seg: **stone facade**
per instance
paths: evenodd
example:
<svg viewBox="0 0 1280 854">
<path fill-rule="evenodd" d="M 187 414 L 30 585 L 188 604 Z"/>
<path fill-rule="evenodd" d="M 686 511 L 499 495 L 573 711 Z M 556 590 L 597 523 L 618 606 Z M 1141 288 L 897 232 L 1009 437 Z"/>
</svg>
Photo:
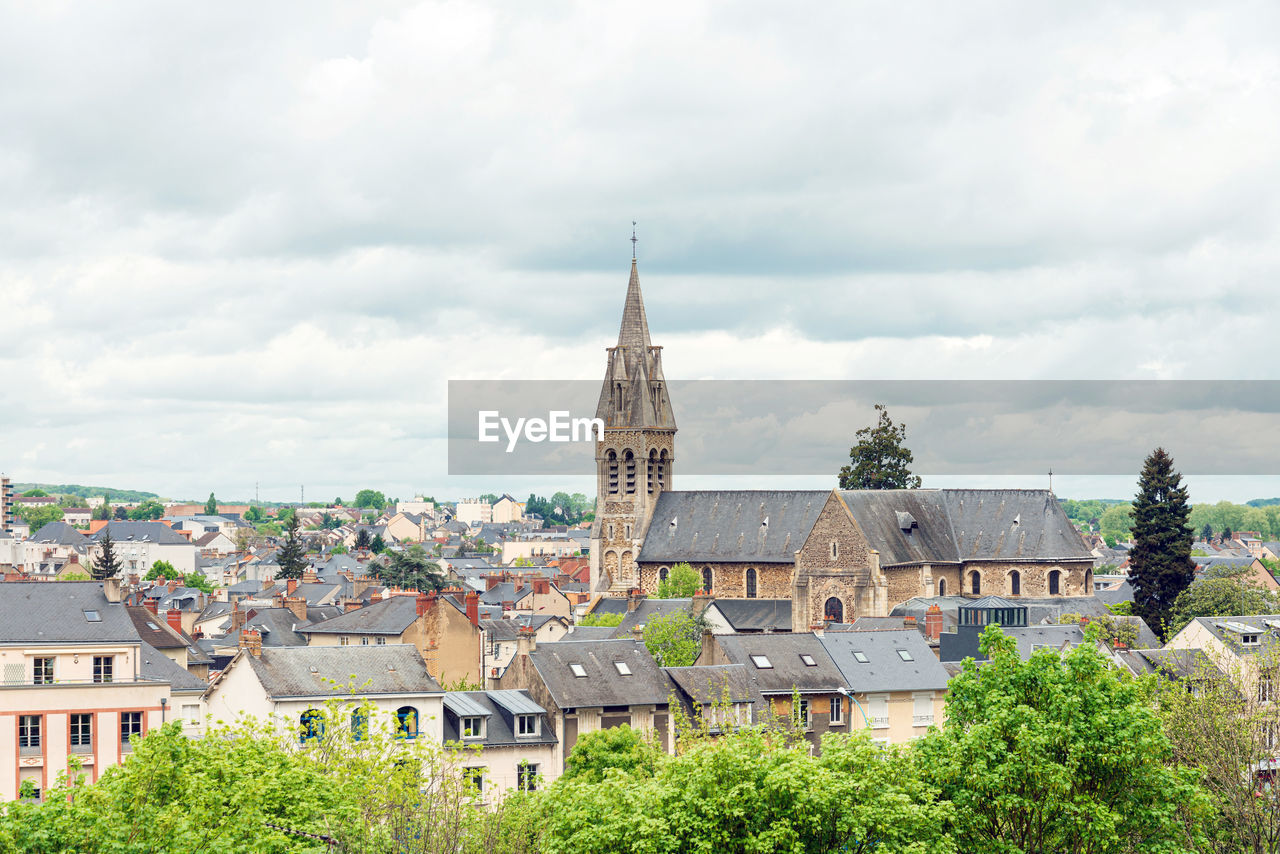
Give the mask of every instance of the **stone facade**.
<svg viewBox="0 0 1280 854">
<path fill-rule="evenodd" d="M 710 591 L 715 597 L 736 599 L 745 598 L 780 599 L 790 597 L 793 584 L 794 568 L 793 564 L 768 564 L 737 562 L 721 563 L 691 562 L 691 566 L 701 574 L 710 569 L 712 576 L 712 586 Z M 672 564 L 640 563 L 638 587 L 651 597 L 656 594 L 664 570 L 670 571 Z M 755 571 L 755 589 L 753 594 L 749 589 L 748 576 L 749 571 Z"/>
</svg>

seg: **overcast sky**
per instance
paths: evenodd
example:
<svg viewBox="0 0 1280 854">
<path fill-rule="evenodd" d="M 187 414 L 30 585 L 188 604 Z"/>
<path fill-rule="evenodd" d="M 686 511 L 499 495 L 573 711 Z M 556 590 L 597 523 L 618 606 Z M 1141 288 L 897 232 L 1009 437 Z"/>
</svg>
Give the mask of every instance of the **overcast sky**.
<svg viewBox="0 0 1280 854">
<path fill-rule="evenodd" d="M 588 472 L 507 481 L 446 476 L 445 393 L 447 379 L 597 379 L 617 330 L 629 265 L 631 219 L 639 220 L 641 276 L 653 335 L 672 379 L 1280 379 L 1274 348 L 1280 309 L 1280 46 L 1280 7 L 1273 3 L 704 3 L 482 3 L 304 2 L 185 4 L 116 2 L 0 4 L 0 467 L 19 481 L 80 482 L 190 496 L 292 498 L 325 499 L 371 485 L 396 496 L 593 488 Z M 1280 495 L 1275 478 L 1198 480 L 1196 500 Z M 1055 484 L 1061 493 L 1131 495 L 1123 480 Z"/>
</svg>

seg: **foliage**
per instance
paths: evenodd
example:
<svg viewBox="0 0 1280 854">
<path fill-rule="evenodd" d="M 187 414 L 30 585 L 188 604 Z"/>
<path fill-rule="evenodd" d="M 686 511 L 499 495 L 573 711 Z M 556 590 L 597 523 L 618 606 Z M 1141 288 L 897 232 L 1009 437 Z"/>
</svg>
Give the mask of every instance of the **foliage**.
<svg viewBox="0 0 1280 854">
<path fill-rule="evenodd" d="M 102 504 L 94 508 L 91 512 L 91 520 L 97 520 L 106 521 L 112 519 L 112 507 L 110 503 L 109 496 L 104 496 L 104 500 Z"/>
<path fill-rule="evenodd" d="M 1067 499 L 1059 499 L 1059 503 L 1070 521 L 1089 531 L 1096 530 L 1105 511 L 1116 505 L 1129 505 L 1128 501 L 1117 499 L 1087 499 L 1083 500 Z"/>
<path fill-rule="evenodd" d="M 678 563 L 671 568 L 666 579 L 660 581 L 655 595 L 660 599 L 681 598 L 691 598 L 703 588 L 703 578 L 689 563 Z"/>
<path fill-rule="evenodd" d="M 116 556 L 113 542 L 109 529 L 103 531 L 103 536 L 100 542 L 100 551 L 98 555 L 93 561 L 89 569 L 89 573 L 94 580 L 101 581 L 110 578 L 117 577 L 123 566 L 122 561 Z"/>
<path fill-rule="evenodd" d="M 140 502 L 146 499 L 155 499 L 159 497 L 156 493 L 141 491 L 87 486 L 76 484 L 40 484 L 14 483 L 14 490 L 21 494 L 27 494 L 23 491 L 39 490 L 47 494 L 62 495 L 73 495 L 83 499 L 101 496 L 105 497 L 110 496 L 125 502 Z"/>
<path fill-rule="evenodd" d="M 17 511 L 17 515 L 25 521 L 33 534 L 41 528 L 50 523 L 62 520 L 64 515 L 63 509 L 55 505 L 21 505 Z"/>
<path fill-rule="evenodd" d="M 1211 567 L 1204 576 L 1181 592 L 1172 605 L 1169 615 L 1169 629 L 1170 637 L 1180 631 L 1195 618 L 1215 616 L 1246 616 L 1280 613 L 1280 593 L 1263 589 L 1249 576 L 1244 568 L 1231 567 L 1235 572 L 1224 572 L 1225 568 Z"/>
<path fill-rule="evenodd" d="M 643 628 L 643 637 L 646 648 L 660 666 L 672 667 L 692 666 L 700 653 L 703 631 L 708 628 L 708 623 L 701 614 L 695 616 L 689 610 L 679 609 L 668 614 L 651 617 Z"/>
<path fill-rule="evenodd" d="M 366 528 L 362 528 L 357 531 L 355 542 L 355 548 L 361 550 L 370 548 L 371 544 L 371 538 L 369 532 Z"/>
<path fill-rule="evenodd" d="M 329 555 L 336 555 L 347 554 L 349 551 L 345 545 L 340 543 L 331 547 L 329 550 Z"/>
<path fill-rule="evenodd" d="M 620 613 L 591 613 L 583 616 L 577 622 L 577 626 L 590 627 L 618 627 L 624 619 L 624 615 Z"/>
<path fill-rule="evenodd" d="M 157 501 L 149 499 L 139 504 L 138 506 L 128 511 L 128 519 L 136 521 L 153 521 L 158 520 L 164 515 L 165 509 L 163 505 Z"/>
<path fill-rule="evenodd" d="M 279 578 L 290 579 L 300 579 L 309 565 L 306 556 L 306 549 L 299 532 L 299 521 L 296 514 L 290 514 L 285 531 L 285 541 L 281 547 L 277 556 L 277 562 L 280 568 L 277 574 Z"/>
<path fill-rule="evenodd" d="M 839 470 L 838 477 L 839 489 L 890 489 L 919 488 L 922 480 L 909 472 L 914 454 L 905 446 L 906 424 L 894 424 L 883 404 L 876 404 L 875 409 L 879 414 L 878 423 L 873 427 L 864 427 L 856 432 L 857 444 L 850 449 L 850 463 Z"/>
<path fill-rule="evenodd" d="M 376 554 L 382 554 L 387 548 L 386 543 L 381 533 L 375 534 L 370 542 L 369 549 Z"/>
<path fill-rule="evenodd" d="M 24 492 L 20 493 L 20 497 L 49 497 L 50 494 L 46 491 L 37 487 L 28 490 Z"/>
<path fill-rule="evenodd" d="M 205 515 L 212 516 L 218 515 L 218 505 L 214 493 L 211 492 L 208 499 L 205 503 L 204 510 Z"/>
<path fill-rule="evenodd" d="M 1190 558 L 1192 536 L 1188 521 L 1190 512 L 1187 489 L 1182 483 L 1181 475 L 1173 469 L 1173 459 L 1162 448 L 1158 448 L 1146 459 L 1139 481 L 1139 490 L 1134 502 L 1134 520 L 1130 580 L 1134 590 L 1135 610 L 1154 631 L 1164 636 L 1167 629 L 1166 623 L 1176 599 L 1191 583 L 1194 576 L 1194 564 Z"/>
<path fill-rule="evenodd" d="M 283 530 L 281 526 L 274 522 L 265 522 L 255 526 L 256 533 L 261 536 L 277 537 L 283 534 Z"/>
<path fill-rule="evenodd" d="M 385 507 L 387 502 L 385 497 L 382 492 L 370 489 L 362 489 L 356 494 L 354 502 L 351 506 L 358 508 L 367 508 L 381 510 Z"/>
<path fill-rule="evenodd" d="M 539 515 L 547 525 L 575 525 L 583 521 L 584 517 L 594 510 L 594 502 L 581 493 L 569 494 L 562 491 L 554 493 L 549 499 L 531 494 L 525 503 L 524 511 L 526 515 Z"/>
<path fill-rule="evenodd" d="M 1108 546 L 1114 548 L 1117 543 L 1129 540 L 1133 525 L 1132 504 L 1117 504 L 1105 510 L 1099 520 L 1099 532 L 1103 537 Z"/>
<path fill-rule="evenodd" d="M 144 577 L 144 580 L 156 580 L 163 577 L 168 580 L 172 580 L 179 577 L 179 573 L 170 561 L 163 560 L 158 560 L 153 563 L 151 567 Z"/>
<path fill-rule="evenodd" d="M 1023 662 L 1013 640 L 993 625 L 983 631 L 980 649 L 989 662 L 965 661 L 962 672 L 950 681 L 945 728 L 933 730 L 918 743 L 921 770 L 955 808 L 950 825 L 959 849 L 970 852 L 1184 852 L 1197 832 L 1196 809 L 1205 805 L 1193 772 L 1171 765 L 1172 748 L 1138 684 L 1123 680 L 1091 643 L 1081 644 L 1061 658 L 1055 651 L 1040 650 Z"/>
<path fill-rule="evenodd" d="M 1061 625 L 1086 623 L 1090 625 L 1096 625 L 1100 628 L 1099 638 L 1111 646 L 1133 648 L 1137 645 L 1138 635 L 1138 627 L 1134 621 L 1121 618 L 1115 610 L 1110 613 L 1084 622 L 1080 614 L 1066 613 L 1060 615 L 1058 621 Z M 1131 602 L 1119 603 L 1131 607 Z"/>
<path fill-rule="evenodd" d="M 578 739 L 565 761 L 564 778 L 596 783 L 602 782 L 613 769 L 645 777 L 651 777 L 664 754 L 652 736 L 635 729 L 628 724 L 585 734 Z"/>
<path fill-rule="evenodd" d="M 265 517 L 265 515 L 260 507 L 256 505 L 251 505 L 245 512 L 244 517 L 245 521 L 252 523 L 257 523 L 262 521 Z"/>
<path fill-rule="evenodd" d="M 417 590 L 421 592 L 438 591 L 445 587 L 445 578 L 439 565 L 431 560 L 422 546 L 415 544 L 401 551 L 389 553 L 389 558 L 385 562 L 372 564 L 370 568 L 385 583 L 403 589 Z"/>
</svg>

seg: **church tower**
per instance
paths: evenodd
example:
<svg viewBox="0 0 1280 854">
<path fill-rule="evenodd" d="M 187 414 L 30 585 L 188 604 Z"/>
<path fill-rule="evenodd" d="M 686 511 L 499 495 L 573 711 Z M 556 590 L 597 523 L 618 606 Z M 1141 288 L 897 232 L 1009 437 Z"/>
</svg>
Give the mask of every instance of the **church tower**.
<svg viewBox="0 0 1280 854">
<path fill-rule="evenodd" d="M 605 422 L 604 439 L 596 443 L 597 505 L 591 536 L 590 559 L 592 590 L 621 592 L 640 584 L 637 560 L 659 494 L 672 488 L 676 426 L 661 365 L 661 347 L 651 344 L 636 263 L 633 259 L 617 345 L 607 349 L 606 371 L 595 416 Z"/>
</svg>

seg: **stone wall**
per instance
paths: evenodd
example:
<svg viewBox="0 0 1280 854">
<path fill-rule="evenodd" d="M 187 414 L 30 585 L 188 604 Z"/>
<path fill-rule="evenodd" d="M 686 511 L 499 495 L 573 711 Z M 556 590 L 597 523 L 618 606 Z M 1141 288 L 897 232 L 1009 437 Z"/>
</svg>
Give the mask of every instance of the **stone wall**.
<svg viewBox="0 0 1280 854">
<path fill-rule="evenodd" d="M 756 598 L 782 599 L 791 597 L 793 566 L 789 564 L 732 563 L 690 563 L 700 575 L 706 567 L 712 570 L 713 585 L 712 592 L 716 598 L 740 599 L 747 598 L 746 577 L 748 569 L 756 569 Z M 640 566 L 639 585 L 650 596 L 656 595 L 661 569 L 670 570 L 673 564 L 644 563 Z"/>
</svg>

